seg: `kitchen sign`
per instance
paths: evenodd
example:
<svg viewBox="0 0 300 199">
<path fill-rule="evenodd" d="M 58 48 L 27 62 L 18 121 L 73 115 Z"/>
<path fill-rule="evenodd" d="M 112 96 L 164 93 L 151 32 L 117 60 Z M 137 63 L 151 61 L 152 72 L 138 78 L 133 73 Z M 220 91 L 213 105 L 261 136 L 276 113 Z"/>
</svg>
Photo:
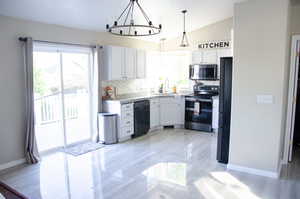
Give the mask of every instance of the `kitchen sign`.
<svg viewBox="0 0 300 199">
<path fill-rule="evenodd" d="M 231 41 L 212 41 L 210 42 L 203 42 L 199 44 L 198 43 L 198 48 L 201 49 L 226 49 L 231 48 Z"/>
</svg>

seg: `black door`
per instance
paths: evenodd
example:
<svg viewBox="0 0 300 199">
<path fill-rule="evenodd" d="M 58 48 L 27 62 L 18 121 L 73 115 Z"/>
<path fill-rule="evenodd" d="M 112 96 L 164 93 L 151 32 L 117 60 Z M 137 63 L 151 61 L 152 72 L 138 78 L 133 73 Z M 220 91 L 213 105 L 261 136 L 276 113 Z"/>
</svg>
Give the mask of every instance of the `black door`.
<svg viewBox="0 0 300 199">
<path fill-rule="evenodd" d="M 219 108 L 219 127 L 217 147 L 217 159 L 220 163 L 224 163 L 227 164 L 228 162 L 229 149 L 230 135 L 230 131 L 231 109 L 231 105 L 232 83 L 232 65 L 233 61 L 232 57 L 223 57 L 225 58 L 221 58 L 220 71 L 220 85 Z"/>
</svg>

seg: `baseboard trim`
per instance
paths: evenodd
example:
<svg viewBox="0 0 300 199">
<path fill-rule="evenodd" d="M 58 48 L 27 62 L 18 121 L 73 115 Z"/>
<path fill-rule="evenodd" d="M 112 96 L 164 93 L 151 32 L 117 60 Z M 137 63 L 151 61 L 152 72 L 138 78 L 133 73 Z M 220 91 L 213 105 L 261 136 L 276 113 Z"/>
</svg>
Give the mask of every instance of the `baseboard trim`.
<svg viewBox="0 0 300 199">
<path fill-rule="evenodd" d="M 14 167 L 22 164 L 26 163 L 26 161 L 23 157 L 23 159 L 21 159 L 13 161 L 3 164 L 0 165 L 0 171 Z"/>
<path fill-rule="evenodd" d="M 273 178 L 279 178 L 280 174 L 277 172 L 272 172 L 270 171 L 257 169 L 245 167 L 237 165 L 229 164 L 228 163 L 227 168 L 228 170 L 232 170 L 236 171 L 243 172 L 256 175 L 268 177 Z"/>
</svg>

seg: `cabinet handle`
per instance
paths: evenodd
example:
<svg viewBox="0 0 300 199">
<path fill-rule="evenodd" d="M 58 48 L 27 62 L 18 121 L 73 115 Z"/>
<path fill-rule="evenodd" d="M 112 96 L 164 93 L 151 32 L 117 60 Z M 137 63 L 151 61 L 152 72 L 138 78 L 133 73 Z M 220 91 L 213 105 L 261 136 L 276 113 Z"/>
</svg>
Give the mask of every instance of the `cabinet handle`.
<svg viewBox="0 0 300 199">
<path fill-rule="evenodd" d="M 129 129 L 127 132 L 128 134 L 132 132 L 130 131 Z"/>
<path fill-rule="evenodd" d="M 130 124 L 132 122 L 128 121 L 127 120 L 126 124 Z"/>
</svg>

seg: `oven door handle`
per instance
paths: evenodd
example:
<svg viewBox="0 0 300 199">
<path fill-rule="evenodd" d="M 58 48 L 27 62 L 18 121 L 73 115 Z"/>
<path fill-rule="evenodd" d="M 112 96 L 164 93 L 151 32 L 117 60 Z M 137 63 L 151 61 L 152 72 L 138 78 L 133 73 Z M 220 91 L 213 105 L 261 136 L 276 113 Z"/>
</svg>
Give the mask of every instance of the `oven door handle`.
<svg viewBox="0 0 300 199">
<path fill-rule="evenodd" d="M 193 102 L 197 100 L 194 98 L 185 98 L 186 101 L 193 101 Z"/>
<path fill-rule="evenodd" d="M 201 99 L 189 98 L 184 99 L 187 101 L 196 102 L 212 102 L 212 99 Z"/>
<path fill-rule="evenodd" d="M 212 100 L 210 99 L 200 99 L 197 101 L 202 102 L 212 102 Z"/>
</svg>

